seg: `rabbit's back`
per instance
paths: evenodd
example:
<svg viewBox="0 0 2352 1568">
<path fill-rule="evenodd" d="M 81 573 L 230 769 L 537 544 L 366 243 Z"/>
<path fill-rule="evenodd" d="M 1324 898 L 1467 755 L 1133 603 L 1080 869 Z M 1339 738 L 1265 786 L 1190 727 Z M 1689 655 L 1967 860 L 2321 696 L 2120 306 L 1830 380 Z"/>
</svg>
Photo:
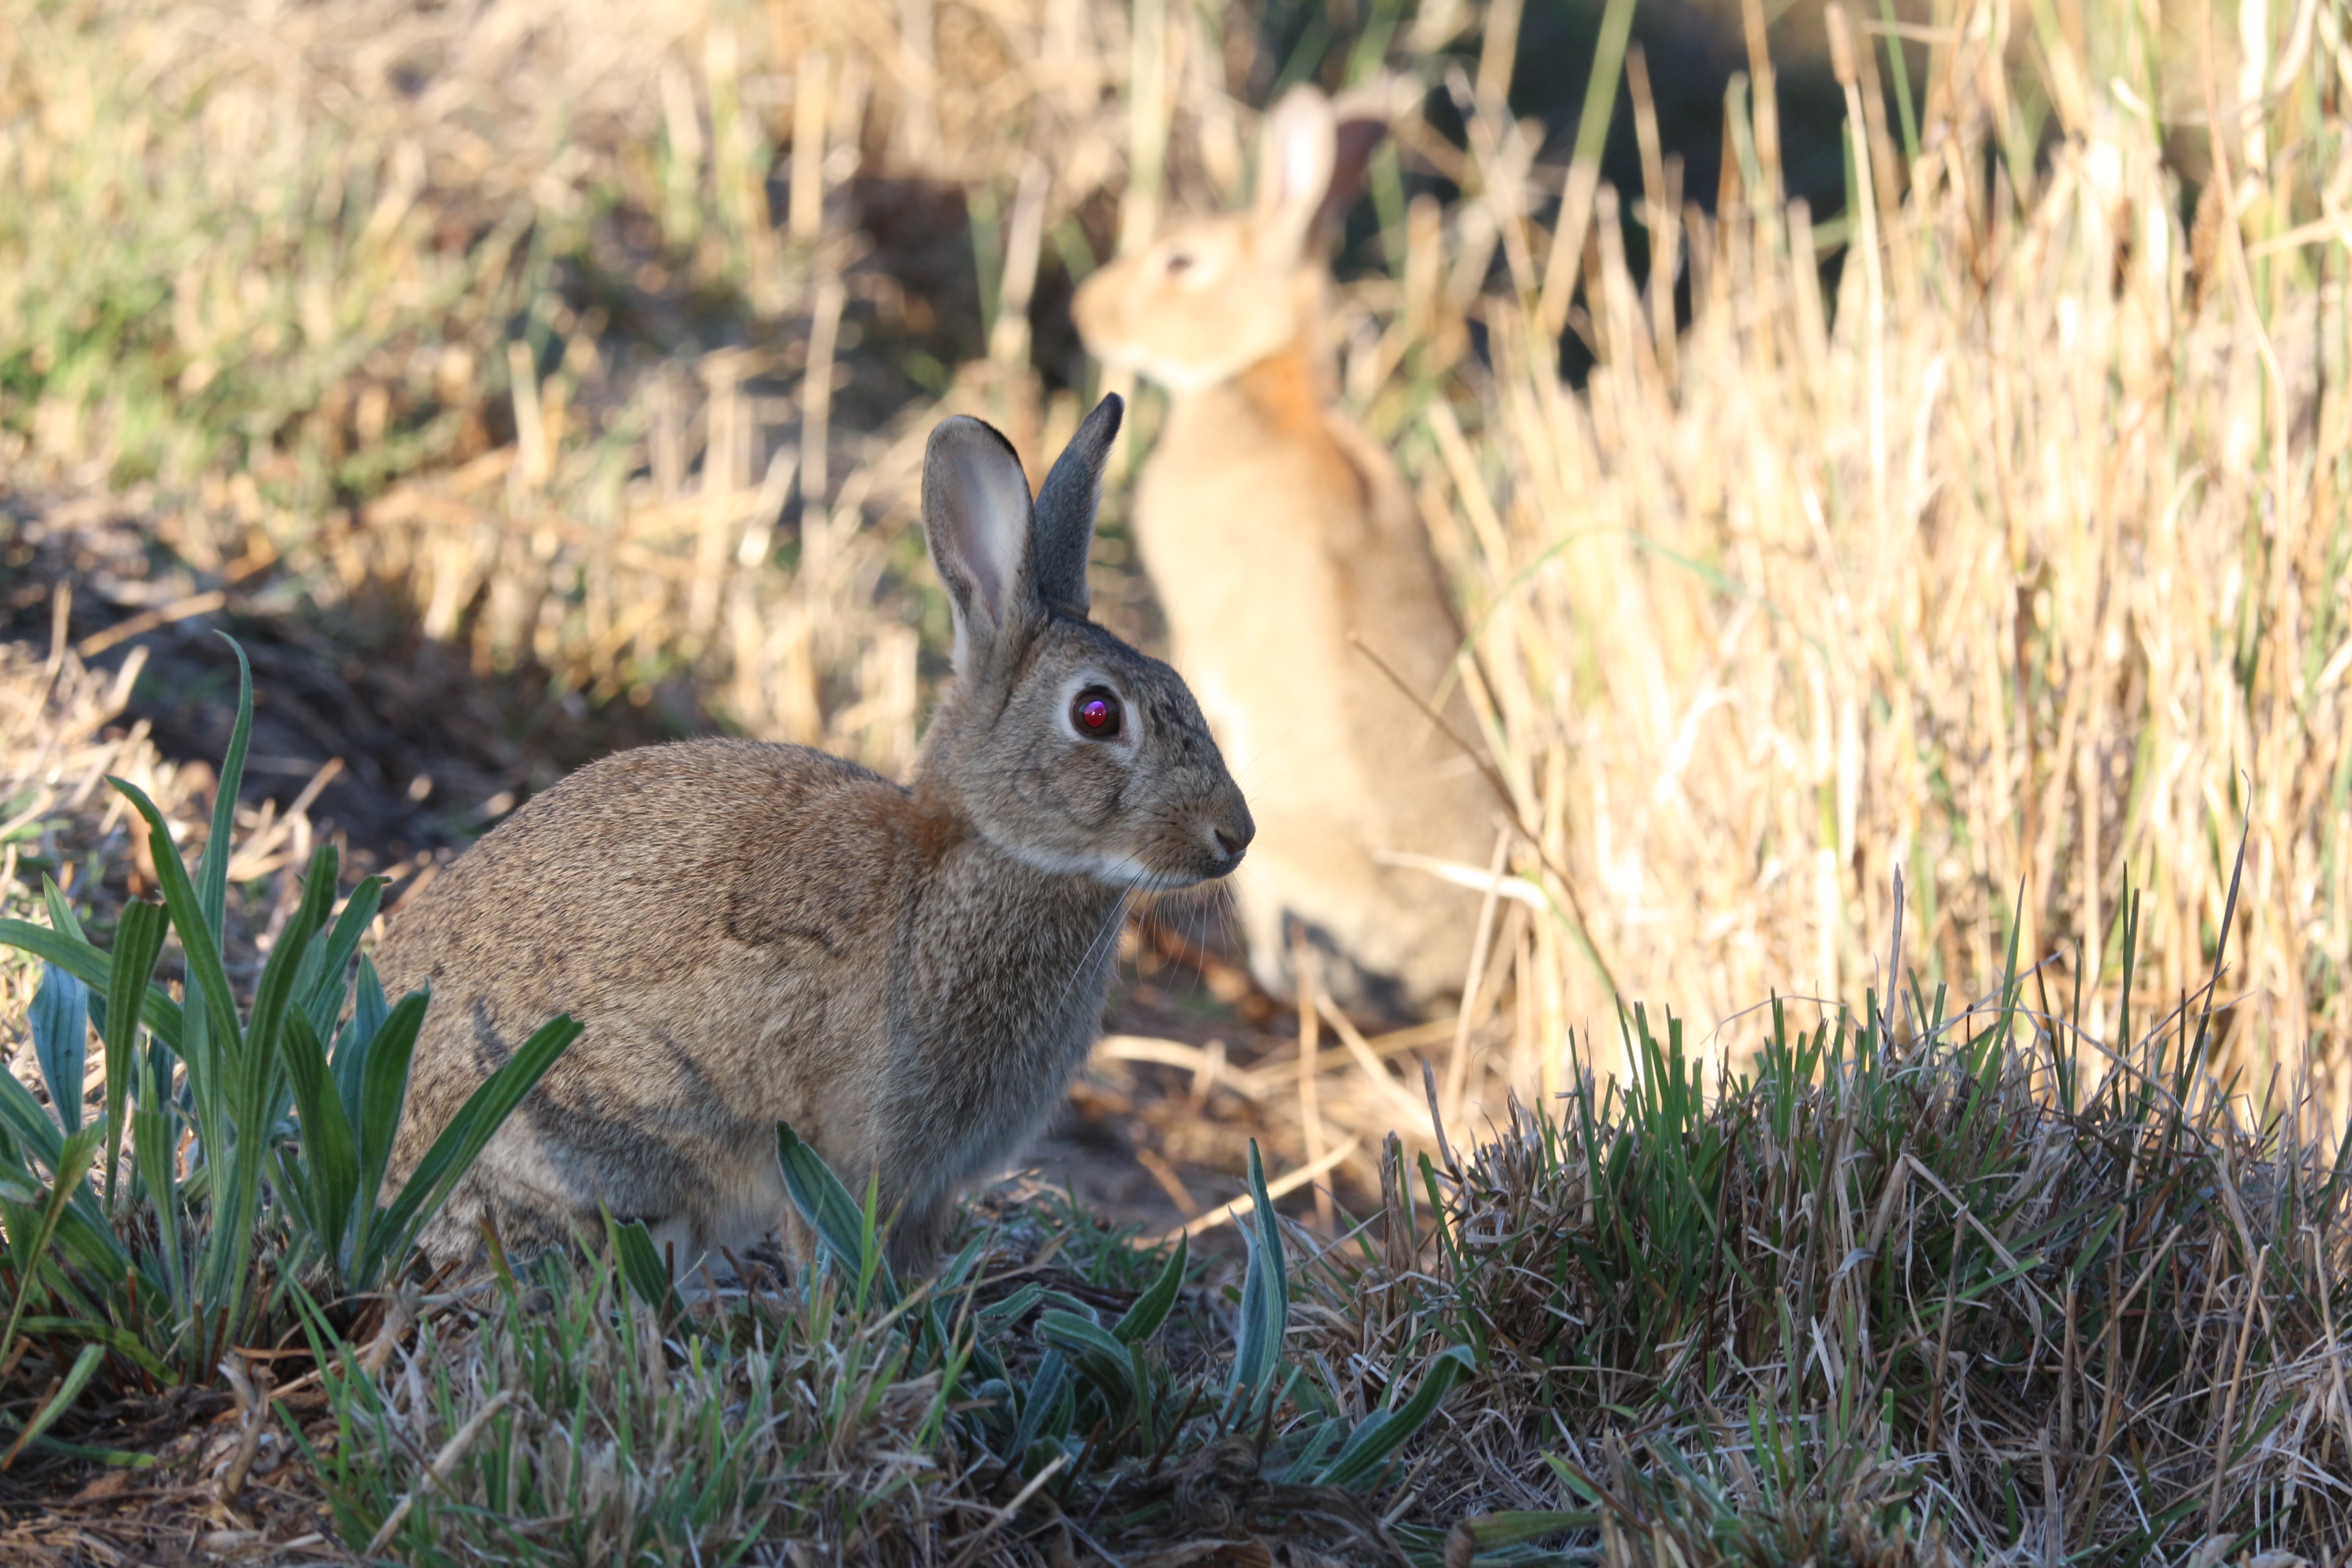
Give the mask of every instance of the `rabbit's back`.
<svg viewBox="0 0 2352 1568">
<path fill-rule="evenodd" d="M 392 1176 L 401 1180 L 480 1082 L 547 1016 L 569 1012 L 584 1029 L 491 1146 L 441 1223 L 443 1247 L 463 1243 L 487 1207 L 511 1240 L 555 1242 L 592 1193 L 622 1215 L 693 1211 L 701 1231 L 728 1234 L 733 1215 L 758 1231 L 773 1223 L 780 1199 L 772 1158 L 743 1163 L 737 1152 L 779 1118 L 824 1131 L 827 1156 L 853 1163 L 863 1151 L 882 1064 L 866 1037 L 879 1033 L 893 890 L 911 879 L 904 790 L 849 763 L 800 747 L 703 741 L 617 753 L 580 771 L 529 803 L 399 911 L 376 958 L 389 994 L 432 986 Z"/>
<path fill-rule="evenodd" d="M 389 993 L 432 981 L 437 998 L 494 997 L 500 1005 L 597 1005 L 607 995 L 635 994 L 677 969 L 681 952 L 797 940 L 835 949 L 870 915 L 868 888 L 887 885 L 905 791 L 854 763 L 803 747 L 707 740 L 619 752 L 583 768 L 529 802 L 402 909 L 376 958 Z"/>
</svg>

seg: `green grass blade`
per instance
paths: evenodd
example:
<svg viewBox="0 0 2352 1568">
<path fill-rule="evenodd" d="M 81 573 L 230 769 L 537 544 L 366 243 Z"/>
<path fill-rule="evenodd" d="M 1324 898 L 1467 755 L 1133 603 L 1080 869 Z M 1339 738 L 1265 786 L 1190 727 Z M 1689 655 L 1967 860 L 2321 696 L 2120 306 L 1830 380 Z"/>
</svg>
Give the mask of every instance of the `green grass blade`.
<svg viewBox="0 0 2352 1568">
<path fill-rule="evenodd" d="M 278 1031 L 294 993 L 295 979 L 331 908 L 336 856 L 331 846 L 320 846 L 304 879 L 303 896 L 295 914 L 272 948 L 257 988 L 247 1031 L 253 1070 L 258 1075 L 274 1060 Z"/>
<path fill-rule="evenodd" d="M 40 925 L 12 919 L 0 919 L 0 945 L 13 947 L 66 970 L 100 994 L 110 994 L 113 966 L 110 955 L 83 941 Z M 183 1014 L 182 1007 L 158 986 L 149 989 L 145 1004 L 145 1021 L 150 1028 L 176 1050 L 180 1042 Z"/>
<path fill-rule="evenodd" d="M 777 1122 L 778 1159 L 787 1190 L 803 1218 L 812 1227 L 830 1262 L 853 1282 L 866 1276 L 872 1261 L 866 1257 L 867 1243 L 865 1211 L 822 1158 L 784 1122 Z M 896 1305 L 897 1289 L 886 1264 L 874 1273 L 885 1305 Z"/>
<path fill-rule="evenodd" d="M 1040 1436 L 1055 1436 L 1048 1428 L 1052 1418 L 1068 1392 L 1069 1366 L 1061 1352 L 1049 1349 L 1040 1360 L 1023 1396 L 1022 1408 L 1011 1443 L 1001 1457 L 1017 1468 Z"/>
<path fill-rule="evenodd" d="M 54 1169 L 58 1163 L 65 1134 L 48 1112 L 13 1073 L 0 1072 L 0 1123 L 33 1161 Z M 22 1172 L 13 1172 L 29 1182 L 34 1178 Z M 22 1157 L 13 1147 L 9 1153 Z"/>
<path fill-rule="evenodd" d="M 1288 1294 L 1286 1255 L 1276 1215 L 1267 1193 L 1261 1154 L 1254 1138 L 1249 1144 L 1248 1183 L 1255 1207 L 1244 1233 L 1249 1254 L 1243 1291 L 1235 1357 L 1226 1401 L 1228 1420 L 1251 1421 L 1280 1367 L 1287 1322 Z"/>
<path fill-rule="evenodd" d="M 108 1352 L 104 1345 L 94 1343 L 84 1346 L 58 1387 L 20 1433 L 5 1458 L 0 1458 L 0 1469 L 8 1467 L 26 1445 L 37 1439 L 65 1413 L 89 1384 Z"/>
<path fill-rule="evenodd" d="M 541 1026 L 476 1089 L 436 1140 L 383 1215 L 370 1244 L 374 1250 L 363 1261 L 363 1278 L 372 1284 L 379 1267 L 403 1257 L 498 1130 L 583 1028 L 567 1015 L 560 1015 Z"/>
<path fill-rule="evenodd" d="M 286 1157 L 299 1163 L 310 1195 L 312 1239 L 323 1258 L 341 1272 L 349 1264 L 343 1247 L 360 1181 L 360 1152 L 339 1096 L 334 1093 L 325 1053 L 307 1013 L 298 1008 L 287 1014 L 284 1051 L 300 1121 L 300 1139 Z"/>
<path fill-rule="evenodd" d="M 123 908 L 118 924 L 109 984 L 103 1047 L 106 1068 L 107 1191 L 110 1208 L 124 1132 L 124 1113 L 138 1033 L 144 1014 L 156 999 L 150 982 L 162 952 L 169 917 L 164 907 L 136 899 Z"/>
<path fill-rule="evenodd" d="M 252 725 L 253 692 L 250 663 L 240 644 L 223 633 L 237 661 L 239 675 L 238 695 L 231 738 L 220 768 L 209 834 L 200 862 L 195 885 L 205 931 L 215 945 L 219 942 L 225 913 L 227 876 L 235 819 Z"/>
<path fill-rule="evenodd" d="M 337 1039 L 331 1060 L 339 1095 L 342 1100 L 347 1118 L 355 1129 L 362 1128 L 362 1105 L 365 1065 L 371 1049 L 388 1019 L 391 1010 L 371 960 L 360 959 L 354 989 L 352 1017 Z"/>
<path fill-rule="evenodd" d="M 170 1100 L 171 1060 L 163 1048 L 152 1046 L 139 1057 L 135 1104 L 131 1119 L 134 1169 L 154 1215 L 166 1285 L 175 1320 L 184 1321 L 189 1306 L 186 1278 L 180 1249 L 179 1201 L 173 1108 Z"/>
<path fill-rule="evenodd" d="M 205 921 L 197 889 L 190 880 L 163 816 L 143 791 L 129 782 L 110 776 L 109 782 L 129 800 L 150 826 L 150 848 L 173 927 L 180 933 L 190 985 L 201 989 L 209 1037 L 208 1049 L 191 1053 L 187 1058 L 191 1070 L 208 1074 L 214 1063 L 206 1059 L 200 1068 L 195 1058 L 225 1053 L 233 1055 L 242 1041 L 242 1030 L 235 1011 L 232 992 L 213 924 Z"/>
<path fill-rule="evenodd" d="M 1455 1344 L 1438 1353 L 1424 1370 L 1419 1386 L 1401 1406 L 1370 1414 L 1316 1479 L 1320 1485 L 1354 1489 L 1374 1479 L 1391 1455 L 1423 1426 L 1457 1380 L 1474 1369 L 1475 1360 L 1468 1347 Z"/>
<path fill-rule="evenodd" d="M 168 1382 L 172 1375 L 167 1366 L 128 1329 L 88 1317 L 26 1317 L 19 1326 L 26 1335 L 79 1339 L 121 1356 L 159 1382 Z"/>
<path fill-rule="evenodd" d="M 1180 1235 L 1177 1245 L 1154 1283 L 1127 1311 L 1110 1331 L 1119 1342 L 1130 1345 L 1147 1342 L 1155 1334 L 1176 1302 L 1185 1278 L 1188 1257 L 1188 1238 Z"/>
<path fill-rule="evenodd" d="M 29 1021 L 38 1064 L 50 1095 L 52 1110 L 67 1135 L 79 1131 L 82 1122 L 89 1018 L 89 991 L 82 981 L 54 964 L 45 964 L 41 982 L 31 1005 Z"/>
<path fill-rule="evenodd" d="M 42 878 L 42 894 L 45 906 L 53 928 L 61 933 L 87 942 L 87 936 L 63 891 L 50 876 L 44 874 Z"/>
<path fill-rule="evenodd" d="M 346 970 L 379 909 L 384 879 L 372 876 L 362 880 L 353 890 L 324 942 L 313 949 L 320 954 L 319 971 L 307 993 L 300 994 L 299 1004 L 310 1013 L 316 1035 L 323 1040 L 331 1036 L 343 998 Z"/>
<path fill-rule="evenodd" d="M 101 1141 L 102 1130 L 93 1123 L 65 1138 L 52 1169 L 50 1184 L 28 1234 L 11 1234 L 8 1253 L 18 1284 L 5 1331 L 0 1333 L 0 1359 L 5 1359 L 15 1344 L 19 1326 L 45 1272 L 41 1268 L 74 1190 L 80 1185 L 89 1163 Z"/>
<path fill-rule="evenodd" d="M 1062 1353 L 1081 1377 L 1093 1384 L 1120 1421 L 1132 1419 L 1140 1402 L 1140 1391 L 1135 1378 L 1128 1343 L 1084 1317 L 1067 1311 L 1049 1310 L 1040 1315 L 1036 1333 L 1045 1343 Z"/>
<path fill-rule="evenodd" d="M 684 1308 L 667 1261 L 656 1248 L 642 1218 L 616 1225 L 608 1208 L 602 1211 L 610 1246 L 630 1289 L 668 1323 L 683 1314 Z"/>
<path fill-rule="evenodd" d="M 425 993 L 407 994 L 389 1013 L 366 1049 L 357 1097 L 348 1103 L 357 1111 L 348 1117 L 355 1139 L 359 1160 L 359 1190 L 367 1196 L 361 1205 L 352 1251 L 356 1264 L 370 1246 L 379 1215 L 373 1205 L 381 1191 L 404 1108 L 410 1062 L 429 1001 Z"/>
</svg>

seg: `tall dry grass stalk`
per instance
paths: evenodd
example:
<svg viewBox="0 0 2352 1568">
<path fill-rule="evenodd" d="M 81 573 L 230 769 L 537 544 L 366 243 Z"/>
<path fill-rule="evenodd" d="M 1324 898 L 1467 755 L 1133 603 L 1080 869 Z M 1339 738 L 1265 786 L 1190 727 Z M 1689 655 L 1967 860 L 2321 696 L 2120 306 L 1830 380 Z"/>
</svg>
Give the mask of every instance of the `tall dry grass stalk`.
<svg viewBox="0 0 2352 1568">
<path fill-rule="evenodd" d="M 1661 331 L 1671 273 L 1633 274 L 1605 186 L 1580 263 L 1547 273 L 1582 281 L 1573 324 L 1599 362 L 1580 395 L 1563 388 L 1531 263 L 1549 237 L 1502 179 L 1485 196 L 1511 262 L 1508 291 L 1479 300 L 1493 363 L 1461 375 L 1470 396 L 1381 402 L 1474 618 L 1481 712 L 1532 849 L 1518 867 L 1569 908 L 1556 867 L 1578 882 L 1591 928 L 1538 921 L 1535 966 L 1548 1089 L 1571 1025 L 1612 1017 L 1596 955 L 1630 995 L 1675 999 L 1699 1036 L 1773 991 L 1848 1000 L 1896 988 L 1883 948 L 1897 874 L 1912 892 L 1905 968 L 1972 995 L 1997 981 L 2014 909 L 2026 963 L 2052 955 L 2050 994 L 2083 987 L 2095 1035 L 2114 1013 L 2124 886 L 2144 897 L 2139 979 L 2154 1001 L 2200 986 L 2227 940 L 2228 1065 L 2347 1087 L 2347 465 L 2352 455 L 2344 215 L 2352 202 L 2340 14 L 2248 23 L 2249 85 L 2204 83 L 2221 126 L 2195 220 L 2184 226 L 2151 74 L 2210 69 L 2218 50 L 2158 61 L 2128 7 L 2103 18 L 2097 55 L 2059 26 L 2014 39 L 2008 7 L 1962 4 L 1934 31 L 1914 158 L 1864 100 L 1871 48 L 1832 8 L 1832 55 L 1847 93 L 1852 202 L 1834 293 L 1824 292 L 1808 211 L 1782 197 L 1769 99 L 1732 94 L 1727 184 L 1714 216 L 1674 205 L 1671 172 L 1633 202 L 1656 258 L 1687 253 L 1692 322 L 1677 342 Z M 2030 132 L 2003 50 L 2038 63 L 2056 113 L 2041 137 Z M 2236 929 L 2221 931 L 2242 822 L 2248 840 Z"/>
</svg>

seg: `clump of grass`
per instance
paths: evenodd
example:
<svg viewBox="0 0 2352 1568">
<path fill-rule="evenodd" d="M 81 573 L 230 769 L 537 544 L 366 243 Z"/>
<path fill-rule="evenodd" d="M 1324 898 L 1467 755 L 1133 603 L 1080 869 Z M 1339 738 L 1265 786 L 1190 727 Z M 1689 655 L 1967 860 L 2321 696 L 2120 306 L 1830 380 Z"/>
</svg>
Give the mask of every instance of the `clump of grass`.
<svg viewBox="0 0 2352 1568">
<path fill-rule="evenodd" d="M 373 1292 L 409 1267 L 417 1236 L 499 1125 L 579 1031 L 568 1017 L 545 1026 L 470 1099 L 389 1204 L 380 1192 L 405 1103 L 409 1062 L 427 1002 L 420 992 L 390 1006 L 357 949 L 376 912 L 381 881 L 366 879 L 337 910 L 335 849 L 317 848 L 297 907 L 273 942 L 244 1007 L 222 958 L 234 816 L 251 727 L 253 694 L 240 648 L 240 694 L 208 838 L 192 874 L 164 815 L 136 784 L 109 781 L 150 827 L 146 845 L 163 902 L 133 899 L 121 909 L 110 950 L 92 943 L 57 883 L 45 884 L 48 925 L 0 919 L 0 942 L 44 961 L 28 1018 L 47 1104 L 12 1075 L 0 1074 L 0 1223 L 9 1307 L 0 1335 L 0 1382 L 48 1376 L 30 1416 L 12 1419 L 4 1466 L 31 1443 L 124 1465 L 152 1464 L 152 1455 L 103 1451 L 44 1437 L 88 1393 L 212 1384 L 235 1347 L 272 1341 L 313 1291 L 348 1323 L 352 1298 Z M 176 933 L 184 970 L 178 995 L 154 977 L 169 934 Z M 88 1105 L 92 1068 L 102 1083 L 98 1108 Z"/>
<path fill-rule="evenodd" d="M 1579 1084 L 1558 1110 L 1517 1110 L 1494 1139 L 1434 1161 L 1391 1146 L 1381 1230 L 1324 1254 L 1302 1282 L 1313 1351 L 1335 1365 L 1377 1368 L 1420 1346 L 1470 1343 L 1478 1371 L 1407 1461 L 1438 1516 L 1548 1509 L 1610 1562 L 1973 1561 L 2011 1552 L 2113 1565 L 2284 1550 L 2318 1562 L 2352 1527 L 2352 1408 L 2344 1404 L 2352 1352 L 2342 1315 L 2352 1277 L 2352 1128 L 2332 1142 L 2309 1100 L 2258 1109 L 2200 1065 L 2210 989 L 2107 1048 L 2076 1012 L 2034 1008 L 2015 973 L 1985 1005 L 1948 1014 L 1941 994 L 1839 1011 L 1808 1030 L 1776 1002 L 1754 1063 L 1706 1096 L 1679 1019 L 1624 1018 L 1637 1074 L 1628 1086 Z"/>
<path fill-rule="evenodd" d="M 780 1161 L 825 1262 L 796 1289 L 723 1291 L 694 1307 L 683 1301 L 640 1223 L 609 1228 L 604 1248 L 582 1259 L 550 1254 L 520 1276 L 503 1268 L 479 1307 L 430 1322 L 381 1381 L 319 1340 L 335 1430 L 312 1457 L 347 1542 L 431 1563 L 511 1553 L 525 1561 L 679 1560 L 783 1544 L 855 1562 L 909 1561 L 951 1550 L 964 1562 L 1025 1563 L 1051 1538 L 1103 1552 L 1213 1538 L 1222 1530 L 1395 1551 L 1367 1495 L 1392 1473 L 1391 1455 L 1427 1422 L 1470 1359 L 1460 1347 L 1386 1372 L 1397 1395 L 1369 1406 L 1329 1398 L 1323 1371 L 1289 1356 L 1287 1250 L 1270 1203 L 1258 1208 L 1228 1366 L 1171 1364 L 1160 1342 L 1192 1272 L 1185 1246 L 1132 1254 L 1125 1239 L 1040 1217 L 1077 1267 L 1045 1275 L 982 1234 L 920 1286 L 901 1286 L 884 1259 L 871 1192 L 862 1208 L 790 1131 L 780 1129 Z M 1113 1310 L 1085 1279 L 1116 1254 L 1131 1254 L 1150 1273 Z M 1252 1188 L 1264 1200 L 1265 1176 L 1253 1153 Z"/>
</svg>

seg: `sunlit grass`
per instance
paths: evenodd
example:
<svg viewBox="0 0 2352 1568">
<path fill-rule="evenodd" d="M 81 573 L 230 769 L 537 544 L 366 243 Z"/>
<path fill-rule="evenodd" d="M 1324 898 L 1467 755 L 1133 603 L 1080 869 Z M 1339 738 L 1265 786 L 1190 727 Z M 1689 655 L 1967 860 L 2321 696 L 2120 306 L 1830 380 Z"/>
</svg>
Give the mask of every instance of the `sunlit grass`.
<svg viewBox="0 0 2352 1568">
<path fill-rule="evenodd" d="M 2137 6 L 1902 10 L 1912 47 L 1799 5 L 1755 36 L 1837 63 L 1849 109 L 1841 212 L 1788 200 L 1769 56 L 1732 84 L 1721 189 L 1689 191 L 1630 68 L 1599 79 L 1644 156 L 1637 189 L 1525 163 L 1533 131 L 1488 89 L 1528 68 L 1483 12 L 1375 6 L 1328 34 L 1324 80 L 1386 63 L 1430 89 L 1373 182 L 1379 240 L 1350 254 L 1332 334 L 1339 397 L 1406 467 L 1470 633 L 1463 668 L 1533 906 L 1503 900 L 1460 1025 L 1365 1042 L 1330 1016 L 1303 1095 L 1297 1054 L 1218 1067 L 1283 1152 L 1360 1140 L 1347 1167 L 1387 1214 L 1297 1277 L 1286 1355 L 1300 1376 L 1242 1449 L 1165 1405 L 1188 1377 L 1229 1398 L 1223 1297 L 1179 1303 L 1213 1364 L 1136 1371 L 1187 1484 L 1338 1541 L 1386 1515 L 1416 1559 L 1481 1550 L 1702 1562 L 2018 1552 L 2126 1563 L 2342 1540 L 2347 1447 L 2341 1198 L 2299 1074 L 2340 1114 L 2351 1082 L 2351 434 L 2345 24 L 2340 6 L 2223 8 L 2209 38 Z M 944 623 L 910 582 L 913 442 L 941 412 L 981 412 L 1042 459 L 1079 406 L 1030 363 L 1029 307 L 1180 200 L 1239 199 L 1255 86 L 1229 72 L 1262 16 L 1241 8 L 495 5 L 459 14 L 343 0 L 255 24 L 242 7 L 20 4 L 0 28 L 0 457 L 22 483 L 134 492 L 192 594 L 278 563 L 274 605 L 392 607 L 492 675 L 527 661 L 600 702 L 683 680 L 722 721 L 899 768 L 910 758 Z M 824 1290 L 676 1315 L 585 1259 L 400 1310 L 369 1357 L 331 1360 L 338 1442 L 318 1455 L 343 1529 L 425 1559 L 461 1542 L 540 1558 L 805 1540 L 880 1560 L 923 1542 L 1009 1563 L 1050 1558 L 1055 1502 L 1120 1497 L 1150 1456 L 1086 1452 L 1008 1512 L 1051 1456 L 1015 1440 L 1042 1317 L 982 1403 L 946 1289 L 944 1335 Z M 69 1220 L 62 1113 L 7 1198 L 12 1418 L 78 1443 L 77 1400 L 152 1375 L 210 1378 L 208 1312 L 287 1324 L 279 1238 L 153 1272 L 131 1337 L 70 1254 L 30 1267 Z M 12 667 L 8 807 L 27 855 L 89 802 L 104 684 L 61 650 L 55 676 Z M 1292 1492 L 1299 1456 L 1459 1345 L 1476 1365 L 1372 1504 Z M 960 193 L 976 296 L 964 365 L 896 252 L 866 256 L 877 175 Z M 1147 1291 L 1160 1262 L 1076 1212 L 1030 1216 L 1093 1300 Z M 204 792 L 134 745 L 121 754 L 183 830 Z M 1110 530 L 1099 601 L 1149 622 Z M 73 1079 L 61 988 L 35 1067 Z M 9 968 L 10 1026 L 32 1043 L 30 975 Z M 274 1173 L 187 1202 L 276 1203 Z M 1578 1075 L 1643 1068 L 1630 1092 Z"/>
</svg>

